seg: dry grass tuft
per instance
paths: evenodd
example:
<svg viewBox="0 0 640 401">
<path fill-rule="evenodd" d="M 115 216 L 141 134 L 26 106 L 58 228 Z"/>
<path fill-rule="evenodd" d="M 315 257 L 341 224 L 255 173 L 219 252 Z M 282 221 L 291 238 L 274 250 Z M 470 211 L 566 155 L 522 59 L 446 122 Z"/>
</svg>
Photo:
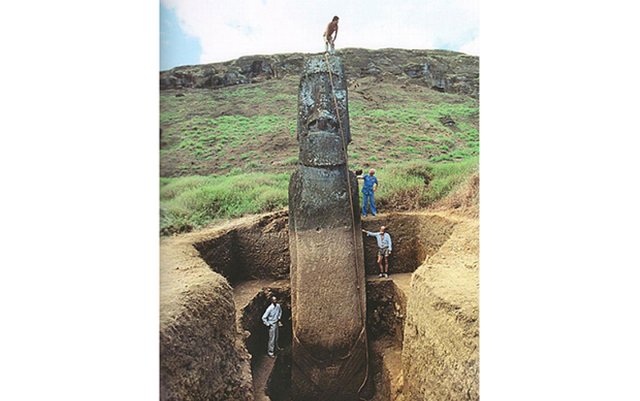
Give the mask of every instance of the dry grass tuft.
<svg viewBox="0 0 640 401">
<path fill-rule="evenodd" d="M 469 217 L 479 217 L 479 173 L 476 172 L 454 191 L 432 205 L 432 209 L 439 210 L 447 209 Z"/>
</svg>

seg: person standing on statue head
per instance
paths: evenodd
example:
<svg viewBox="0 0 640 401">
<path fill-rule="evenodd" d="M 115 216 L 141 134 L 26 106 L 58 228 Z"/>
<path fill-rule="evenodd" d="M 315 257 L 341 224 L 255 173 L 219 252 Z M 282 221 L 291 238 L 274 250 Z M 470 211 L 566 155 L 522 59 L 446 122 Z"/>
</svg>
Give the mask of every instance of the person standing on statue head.
<svg viewBox="0 0 640 401">
<path fill-rule="evenodd" d="M 262 321 L 269 329 L 269 335 L 267 351 L 269 357 L 274 357 L 276 348 L 278 348 L 277 344 L 278 342 L 278 334 L 279 326 L 281 325 L 280 321 L 282 314 L 282 310 L 280 304 L 278 304 L 276 296 L 271 296 L 271 304 L 267 308 L 265 312 L 262 317 Z"/>
<path fill-rule="evenodd" d="M 363 194 L 363 202 L 361 214 L 363 218 L 367 216 L 367 206 L 369 206 L 372 215 L 376 217 L 377 211 L 375 204 L 374 197 L 374 193 L 377 189 L 378 185 L 378 181 L 375 175 L 375 171 L 373 168 L 369 170 L 369 174 L 365 175 L 357 176 L 358 179 L 363 179 L 363 187 L 361 191 Z"/>
<path fill-rule="evenodd" d="M 325 43 L 325 52 L 330 52 L 330 54 L 335 54 L 335 41 L 337 37 L 338 31 L 338 25 L 339 17 L 335 15 L 332 20 L 328 25 L 323 35 Z M 330 51 L 328 50 L 330 45 Z"/>
<path fill-rule="evenodd" d="M 386 226 L 380 226 L 380 232 L 376 233 L 367 231 L 363 229 L 362 232 L 367 234 L 367 236 L 375 236 L 377 241 L 378 246 L 378 250 L 377 263 L 378 263 L 380 272 L 379 277 L 388 277 L 388 258 L 391 253 L 392 249 L 392 243 L 390 235 L 386 231 Z M 383 267 L 383 258 L 384 260 L 384 270 Z"/>
</svg>

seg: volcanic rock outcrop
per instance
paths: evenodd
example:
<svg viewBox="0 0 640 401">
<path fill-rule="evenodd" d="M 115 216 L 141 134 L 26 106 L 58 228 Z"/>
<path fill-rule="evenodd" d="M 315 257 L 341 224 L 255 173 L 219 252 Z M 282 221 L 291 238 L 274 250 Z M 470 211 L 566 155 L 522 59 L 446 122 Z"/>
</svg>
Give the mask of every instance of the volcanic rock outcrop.
<svg viewBox="0 0 640 401">
<path fill-rule="evenodd" d="M 442 92 L 466 94 L 478 98 L 479 90 L 478 57 L 445 50 L 424 50 L 390 49 L 373 50 L 352 48 L 338 50 L 338 54 L 344 56 L 346 61 L 345 69 L 350 79 L 358 79 L 368 77 L 394 77 L 400 79 L 408 78 L 408 82 L 429 87 Z M 216 89 L 230 86 L 261 82 L 272 79 L 279 79 L 289 76 L 299 76 L 303 70 L 305 54 L 299 53 L 247 56 L 226 62 L 176 67 L 170 70 L 160 72 L 159 77 L 160 89 L 204 88 L 209 89 Z"/>
<path fill-rule="evenodd" d="M 361 226 L 358 210 L 358 185 L 355 175 L 347 169 L 347 145 L 350 141 L 347 90 L 343 64 L 339 57 L 314 56 L 306 60 L 300 84 L 297 134 L 300 147 L 298 168 L 291 177 L 289 188 L 289 234 L 291 261 L 291 285 L 293 326 L 292 365 L 292 395 L 294 400 L 354 400 L 366 382 L 368 367 L 366 320 L 365 280 Z"/>
</svg>

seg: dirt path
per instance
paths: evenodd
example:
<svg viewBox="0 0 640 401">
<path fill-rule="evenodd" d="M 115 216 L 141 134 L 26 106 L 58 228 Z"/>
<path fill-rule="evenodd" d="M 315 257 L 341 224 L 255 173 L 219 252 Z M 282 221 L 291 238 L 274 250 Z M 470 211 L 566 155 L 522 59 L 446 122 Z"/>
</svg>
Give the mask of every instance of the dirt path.
<svg viewBox="0 0 640 401">
<path fill-rule="evenodd" d="M 388 278 L 379 278 L 378 276 L 372 275 L 367 276 L 366 279 L 368 281 L 384 281 L 389 280 L 393 281 L 396 286 L 407 295 L 410 287 L 411 278 L 413 273 L 409 272 L 410 273 L 399 273 L 395 274 L 391 273 Z"/>
<path fill-rule="evenodd" d="M 411 280 L 412 274 L 414 273 L 402 273 L 398 274 L 394 274 L 389 277 L 394 281 L 394 282 L 399 289 L 406 295 L 404 296 L 408 296 Z"/>
<path fill-rule="evenodd" d="M 271 358 L 265 355 L 258 355 L 253 358 L 256 358 L 255 365 L 253 372 L 253 385 L 255 401 L 270 401 L 270 397 L 265 394 L 267 386 L 268 379 L 274 367 L 275 362 L 275 358 Z"/>
</svg>

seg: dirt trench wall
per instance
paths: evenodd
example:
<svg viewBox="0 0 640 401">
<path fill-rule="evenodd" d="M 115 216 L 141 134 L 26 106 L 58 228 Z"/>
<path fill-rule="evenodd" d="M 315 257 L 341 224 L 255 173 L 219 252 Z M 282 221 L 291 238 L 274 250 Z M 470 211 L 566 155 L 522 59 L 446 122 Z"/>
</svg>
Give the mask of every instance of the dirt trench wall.
<svg viewBox="0 0 640 401">
<path fill-rule="evenodd" d="M 369 217 L 362 220 L 363 229 L 373 232 L 378 232 L 381 226 L 385 226 L 392 239 L 393 254 L 389 259 L 389 271 L 395 273 L 412 272 L 423 263 L 427 255 L 433 255 L 448 238 L 453 230 L 455 223 L 445 218 L 433 215 L 391 213 L 384 216 Z M 377 255 L 378 249 L 375 237 L 369 237 L 364 234 L 364 242 L 365 268 L 367 275 L 377 274 L 379 270 L 377 263 Z"/>
<path fill-rule="evenodd" d="M 399 395 L 402 388 L 401 355 L 407 299 L 404 293 L 393 280 L 383 279 L 370 279 L 367 283 L 367 326 L 370 343 L 370 384 L 375 388 L 374 393 L 365 397 L 371 401 L 379 401 L 400 400 Z"/>
<path fill-rule="evenodd" d="M 202 241 L 194 243 L 193 246 L 199 251 L 202 258 L 209 266 L 214 271 L 223 276 L 232 284 L 243 280 L 244 273 L 238 268 L 236 240 L 236 229 L 219 234 L 212 238 L 208 238 Z"/>
<path fill-rule="evenodd" d="M 215 271 L 227 278 L 232 285 L 243 281 L 255 279 L 284 279 L 289 277 L 290 258 L 288 224 L 288 211 L 282 211 L 250 218 L 225 230 L 221 230 L 214 235 L 193 244 L 207 264 Z M 412 272 L 423 263 L 427 255 L 433 255 L 449 237 L 455 225 L 452 221 L 436 215 L 424 215 L 413 213 L 391 213 L 383 216 L 370 217 L 362 220 L 362 226 L 365 230 L 377 232 L 382 224 L 387 226 L 393 242 L 393 252 L 389 262 L 389 268 L 392 273 Z M 363 236 L 365 270 L 367 275 L 377 274 L 379 270 L 377 263 L 377 244 L 375 238 Z"/>
<path fill-rule="evenodd" d="M 288 278 L 290 261 L 289 250 L 289 242 L 287 226 L 288 220 L 286 211 L 281 211 L 251 218 L 226 230 L 222 230 L 214 236 L 193 244 L 207 264 L 215 271 L 227 278 L 232 285 L 239 282 L 248 280 L 269 278 L 278 279 Z"/>
<path fill-rule="evenodd" d="M 165 240 L 161 245 L 160 291 L 160 400 L 172 401 L 229 400 L 253 400 L 250 364 L 250 358 L 236 330 L 235 309 L 232 290 L 226 279 L 211 270 L 200 258 L 188 237 Z"/>
<path fill-rule="evenodd" d="M 236 237 L 237 241 L 237 263 L 243 267 L 245 278 L 250 279 L 259 279 L 266 278 L 281 279 L 289 277 L 290 260 L 289 251 L 289 239 L 287 226 L 288 222 L 288 214 L 286 210 L 261 217 L 255 225 L 248 225 L 237 229 Z"/>
<path fill-rule="evenodd" d="M 478 262 L 478 223 L 466 221 L 457 224 L 449 239 L 429 261 L 414 272 L 407 307 L 402 356 L 402 367 L 404 374 L 404 393 L 409 400 L 479 400 L 479 365 Z"/>
<path fill-rule="evenodd" d="M 374 341 L 382 338 L 386 338 L 392 341 L 398 346 L 402 347 L 404 325 L 406 309 L 406 298 L 402 291 L 398 290 L 395 284 L 392 280 L 383 280 L 381 281 L 368 281 L 366 285 L 367 293 L 367 325 L 369 340 Z"/>
</svg>

